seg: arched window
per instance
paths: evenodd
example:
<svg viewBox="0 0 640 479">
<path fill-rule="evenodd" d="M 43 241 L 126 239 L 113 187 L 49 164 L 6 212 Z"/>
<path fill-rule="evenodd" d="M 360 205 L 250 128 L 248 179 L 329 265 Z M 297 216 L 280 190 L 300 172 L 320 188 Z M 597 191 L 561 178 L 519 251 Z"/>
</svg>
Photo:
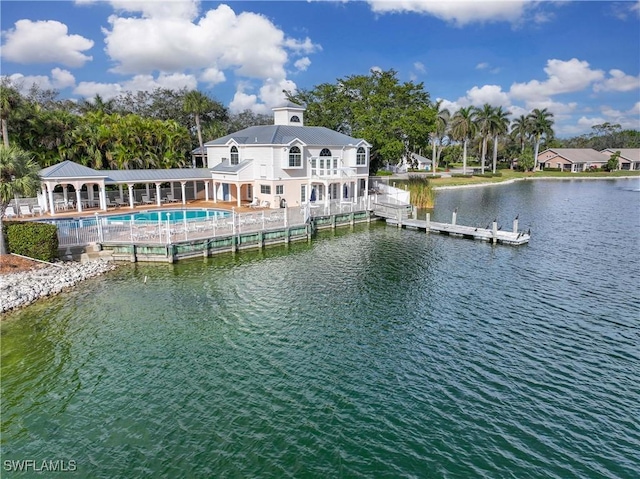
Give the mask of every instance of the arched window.
<svg viewBox="0 0 640 479">
<path fill-rule="evenodd" d="M 293 123 L 300 123 L 300 119 L 297 115 L 293 115 L 290 119 L 290 122 Z"/>
<path fill-rule="evenodd" d="M 289 153 L 289 167 L 293 168 L 294 167 L 300 167 L 302 166 L 301 155 L 301 151 L 299 147 L 295 146 L 294 146 L 290 148 Z"/>
<path fill-rule="evenodd" d="M 356 159 L 356 165 L 357 165 L 361 166 L 366 165 L 366 152 L 364 148 L 360 146 L 357 150 Z"/>
<path fill-rule="evenodd" d="M 319 156 L 324 157 L 331 157 L 332 155 L 331 151 L 329 149 L 325 148 L 324 147 L 321 151 Z"/>
<path fill-rule="evenodd" d="M 239 157 L 238 150 L 236 146 L 232 146 L 230 152 L 230 164 L 233 165 L 238 165 L 239 163 Z"/>
</svg>

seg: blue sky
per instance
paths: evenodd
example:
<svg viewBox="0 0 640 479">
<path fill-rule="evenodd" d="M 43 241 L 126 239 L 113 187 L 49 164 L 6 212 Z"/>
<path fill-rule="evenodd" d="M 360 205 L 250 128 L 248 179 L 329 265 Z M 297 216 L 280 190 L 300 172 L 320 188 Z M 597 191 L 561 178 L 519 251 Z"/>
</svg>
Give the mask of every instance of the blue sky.
<svg viewBox="0 0 640 479">
<path fill-rule="evenodd" d="M 569 2 L 520 0 L 476 1 L 456 0 L 322 1 L 250 1 L 213 2 L 189 0 L 19 1 L 3 0 L 0 4 L 2 38 L 1 73 L 27 89 L 32 83 L 59 90 L 63 98 L 91 98 L 97 94 L 109 98 L 126 91 L 189 87 L 204 91 L 236 112 L 248 109 L 265 114 L 283 101 L 282 89 L 308 88 L 351 75 L 367 74 L 373 68 L 397 70 L 399 80 L 422 82 L 434 101 L 439 99 L 453 112 L 462 106 L 489 104 L 507 108 L 514 118 L 535 108 L 547 108 L 554 114 L 556 135 L 566 137 L 591 132 L 591 126 L 604 122 L 619 123 L 624 128 L 640 129 L 640 3 L 636 1 L 609 2 L 589 1 Z"/>
</svg>

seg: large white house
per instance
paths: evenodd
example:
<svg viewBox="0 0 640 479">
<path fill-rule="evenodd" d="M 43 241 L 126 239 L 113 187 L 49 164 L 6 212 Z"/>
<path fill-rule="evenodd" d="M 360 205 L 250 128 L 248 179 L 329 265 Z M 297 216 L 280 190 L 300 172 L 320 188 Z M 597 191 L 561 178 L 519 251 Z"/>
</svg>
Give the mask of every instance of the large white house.
<svg viewBox="0 0 640 479">
<path fill-rule="evenodd" d="M 253 126 L 205 143 L 207 165 L 212 175 L 214 201 L 249 201 L 273 208 L 301 205 L 311 202 L 324 203 L 334 200 L 354 203 L 360 197 L 366 197 L 368 190 L 369 158 L 371 145 L 363 139 L 357 139 L 324 127 L 304 126 L 304 108 L 291 102 L 281 107 L 274 108 L 274 125 Z"/>
</svg>

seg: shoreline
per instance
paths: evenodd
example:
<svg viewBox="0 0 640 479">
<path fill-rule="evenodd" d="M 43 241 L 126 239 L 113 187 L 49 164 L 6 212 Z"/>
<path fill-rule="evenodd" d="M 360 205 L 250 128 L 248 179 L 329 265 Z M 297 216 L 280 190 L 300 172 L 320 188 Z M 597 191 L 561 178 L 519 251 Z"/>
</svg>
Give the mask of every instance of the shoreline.
<svg viewBox="0 0 640 479">
<path fill-rule="evenodd" d="M 73 287 L 80 282 L 93 277 L 99 276 L 113 270 L 117 267 L 115 262 L 101 259 L 82 263 L 74 261 L 55 263 L 49 266 L 15 273 L 11 273 L 0 276 L 0 295 L 2 299 L 0 303 L 0 322 L 6 318 L 5 314 L 31 304 L 42 298 L 54 296 Z"/>
<path fill-rule="evenodd" d="M 519 181 L 542 180 L 574 181 L 591 180 L 605 180 L 609 181 L 621 179 L 640 179 L 640 176 L 627 176 L 605 177 L 592 177 L 570 178 L 547 176 L 549 177 L 541 176 L 536 177 L 532 177 L 514 178 L 503 181 L 489 182 L 477 183 L 461 185 L 451 185 L 433 186 L 433 190 L 443 190 L 480 187 L 493 186 L 512 184 Z"/>
</svg>

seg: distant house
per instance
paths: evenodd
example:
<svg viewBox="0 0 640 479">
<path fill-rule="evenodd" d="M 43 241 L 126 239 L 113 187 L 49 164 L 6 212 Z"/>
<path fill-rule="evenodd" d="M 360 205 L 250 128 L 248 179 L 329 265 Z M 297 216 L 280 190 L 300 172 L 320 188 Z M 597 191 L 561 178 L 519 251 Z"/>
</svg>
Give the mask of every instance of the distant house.
<svg viewBox="0 0 640 479">
<path fill-rule="evenodd" d="M 310 202 L 325 202 L 335 200 L 356 202 L 359 197 L 366 197 L 368 193 L 369 162 L 371 145 L 365 140 L 356 138 L 322 127 L 304 125 L 305 108 L 292 103 L 274 109 L 274 124 L 253 126 L 205 143 L 207 164 L 214 185 L 213 192 L 214 201 L 252 201 L 256 200 L 273 208 L 277 208 L 286 204 L 290 206 L 300 205 Z"/>
<path fill-rule="evenodd" d="M 587 148 L 578 149 L 570 148 L 554 148 L 545 150 L 538 155 L 538 162 L 540 169 L 551 168 L 556 168 L 566 172 L 579 172 L 586 171 L 593 168 L 601 168 L 606 165 L 609 157 L 593 149 Z"/>
<path fill-rule="evenodd" d="M 640 148 L 632 149 L 617 149 L 613 148 L 611 149 L 604 149 L 601 153 L 607 156 L 607 161 L 610 157 L 610 156 L 616 152 L 620 152 L 619 162 L 618 165 L 618 169 L 623 170 L 640 170 Z"/>
<path fill-rule="evenodd" d="M 417 169 L 419 170 L 423 170 L 430 171 L 431 169 L 432 162 L 431 160 L 420 155 L 416 153 L 411 153 L 410 157 L 412 161 L 412 163 L 417 165 Z"/>
</svg>

